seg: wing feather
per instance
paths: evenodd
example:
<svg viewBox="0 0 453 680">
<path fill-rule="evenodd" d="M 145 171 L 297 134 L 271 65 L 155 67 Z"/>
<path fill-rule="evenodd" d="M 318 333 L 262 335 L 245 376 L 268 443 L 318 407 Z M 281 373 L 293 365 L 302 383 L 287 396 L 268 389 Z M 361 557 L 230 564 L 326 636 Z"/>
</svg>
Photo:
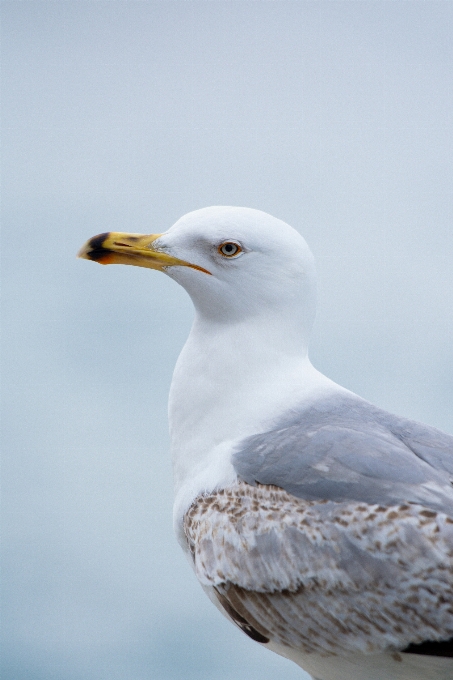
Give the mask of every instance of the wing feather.
<svg viewBox="0 0 453 680">
<path fill-rule="evenodd" d="M 250 484 L 277 485 L 300 499 L 326 499 L 338 502 L 350 500 L 379 504 L 394 505 L 404 502 L 419 503 L 427 507 L 453 514 L 453 437 L 430 427 L 392 415 L 353 395 L 340 395 L 334 398 L 320 400 L 310 407 L 288 413 L 270 431 L 241 440 L 233 454 L 232 461 L 239 478 Z"/>
<path fill-rule="evenodd" d="M 184 525 L 198 578 L 204 586 L 213 588 L 221 599 L 260 635 L 279 643 L 309 652 L 330 653 L 374 652 L 399 649 L 428 640 L 444 640 L 453 636 L 453 519 L 444 514 L 416 505 L 383 506 L 352 502 L 339 503 L 300 500 L 277 487 L 238 485 L 196 499 L 185 516 Z"/>
</svg>

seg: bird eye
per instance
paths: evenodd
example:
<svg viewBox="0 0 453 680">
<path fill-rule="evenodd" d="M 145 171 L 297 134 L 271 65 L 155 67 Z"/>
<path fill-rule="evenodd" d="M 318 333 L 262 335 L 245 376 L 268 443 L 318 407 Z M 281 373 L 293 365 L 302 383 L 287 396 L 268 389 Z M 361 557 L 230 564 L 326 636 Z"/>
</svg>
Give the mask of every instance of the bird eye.
<svg viewBox="0 0 453 680">
<path fill-rule="evenodd" d="M 229 241 L 221 244 L 218 248 L 218 252 L 225 257 L 233 257 L 237 255 L 243 251 L 241 247 L 238 243 Z"/>
</svg>

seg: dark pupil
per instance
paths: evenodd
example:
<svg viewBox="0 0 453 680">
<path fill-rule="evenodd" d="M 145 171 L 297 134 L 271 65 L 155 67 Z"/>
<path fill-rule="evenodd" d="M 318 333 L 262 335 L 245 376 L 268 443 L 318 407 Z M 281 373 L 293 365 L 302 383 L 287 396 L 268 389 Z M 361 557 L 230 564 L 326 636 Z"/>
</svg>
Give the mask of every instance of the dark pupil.
<svg viewBox="0 0 453 680">
<path fill-rule="evenodd" d="M 234 251 L 235 247 L 233 244 L 226 244 L 224 247 L 224 251 L 228 253 L 230 253 Z"/>
</svg>

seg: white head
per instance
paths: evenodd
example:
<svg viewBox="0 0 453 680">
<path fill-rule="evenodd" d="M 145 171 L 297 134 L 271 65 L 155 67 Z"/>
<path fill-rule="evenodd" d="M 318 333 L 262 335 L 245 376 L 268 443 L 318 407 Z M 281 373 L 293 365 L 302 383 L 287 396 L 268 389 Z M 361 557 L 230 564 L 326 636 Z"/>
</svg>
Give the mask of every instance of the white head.
<svg viewBox="0 0 453 680">
<path fill-rule="evenodd" d="M 312 255 L 302 236 L 287 224 L 261 211 L 247 208 L 227 207 L 211 207 L 191 212 L 183 217 L 167 232 L 158 239 L 156 246 L 179 258 L 195 264 L 209 271 L 211 275 L 186 267 L 169 267 L 167 273 L 185 288 L 191 297 L 199 317 L 216 324 L 232 324 L 251 321 L 278 324 L 292 320 L 292 325 L 297 325 L 300 343 L 306 347 L 315 316 L 315 269 Z"/>
<path fill-rule="evenodd" d="M 109 233 L 92 238 L 82 249 L 80 256 L 106 264 L 111 263 L 131 264 L 160 269 L 184 287 L 192 298 L 198 317 L 216 324 L 230 324 L 251 321 L 285 325 L 293 328 L 298 333 L 300 343 L 306 347 L 315 316 L 315 269 L 312 255 L 303 237 L 287 224 L 259 210 L 235 207 L 209 207 L 186 214 L 164 234 L 147 236 Z"/>
</svg>

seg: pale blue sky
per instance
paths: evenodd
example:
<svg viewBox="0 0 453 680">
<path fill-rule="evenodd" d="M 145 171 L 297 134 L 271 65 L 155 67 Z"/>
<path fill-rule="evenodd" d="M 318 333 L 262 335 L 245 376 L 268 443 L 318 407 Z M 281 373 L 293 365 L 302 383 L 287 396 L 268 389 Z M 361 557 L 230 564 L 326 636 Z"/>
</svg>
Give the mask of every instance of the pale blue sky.
<svg viewBox="0 0 453 680">
<path fill-rule="evenodd" d="M 150 1 L 136 2 L 2 2 L 3 148 L 3 553 L 3 680 L 303 680 L 299 668 L 261 649 L 224 620 L 203 594 L 173 537 L 171 522 L 172 488 L 165 406 L 173 365 L 190 327 L 192 309 L 185 292 L 159 273 L 130 267 L 103 267 L 74 258 L 86 238 L 103 231 L 162 232 L 187 211 L 213 204 L 245 205 L 267 211 L 301 230 L 316 256 L 319 275 L 319 312 L 310 356 L 317 367 L 332 378 L 384 408 L 453 432 L 452 333 L 453 329 L 452 64 L 453 2 L 250 1 Z"/>
</svg>

